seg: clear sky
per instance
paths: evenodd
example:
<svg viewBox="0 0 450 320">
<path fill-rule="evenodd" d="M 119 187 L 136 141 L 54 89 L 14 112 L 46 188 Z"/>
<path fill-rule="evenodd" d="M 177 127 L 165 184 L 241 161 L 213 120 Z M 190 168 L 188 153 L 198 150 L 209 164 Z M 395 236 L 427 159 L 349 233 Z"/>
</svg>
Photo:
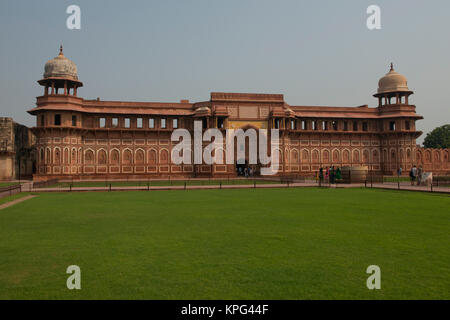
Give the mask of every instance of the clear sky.
<svg viewBox="0 0 450 320">
<path fill-rule="evenodd" d="M 59 45 L 63 43 L 65 55 L 77 64 L 79 77 L 85 86 L 79 90 L 79 95 L 88 99 L 99 97 L 104 100 L 155 101 L 171 102 L 186 99 L 193 101 L 209 100 L 210 91 L 283 93 L 287 102 L 292 105 L 358 106 L 364 104 L 374 107 L 377 101 L 371 96 L 376 92 L 378 79 L 388 72 L 389 62 L 394 62 L 396 70 L 407 77 L 409 86 L 416 93 L 410 98 L 425 119 L 418 122 L 418 128 L 425 132 L 449 122 L 450 92 L 450 0 L 421 1 L 405 0 L 321 0 L 313 1 L 291 0 L 151 0 L 134 1 L 90 0 L 51 0 L 39 1 L 17 0 L 1 0 L 0 5 L 0 115 L 13 117 L 16 121 L 28 125 L 34 125 L 34 118 L 26 113 L 35 104 L 35 97 L 42 94 L 44 90 L 35 82 L 42 77 L 45 62 L 58 54 Z M 81 30 L 67 30 L 66 25 L 66 8 L 73 3 L 81 7 Z M 370 31 L 366 26 L 366 8 L 372 4 L 380 5 L 382 29 Z"/>
</svg>

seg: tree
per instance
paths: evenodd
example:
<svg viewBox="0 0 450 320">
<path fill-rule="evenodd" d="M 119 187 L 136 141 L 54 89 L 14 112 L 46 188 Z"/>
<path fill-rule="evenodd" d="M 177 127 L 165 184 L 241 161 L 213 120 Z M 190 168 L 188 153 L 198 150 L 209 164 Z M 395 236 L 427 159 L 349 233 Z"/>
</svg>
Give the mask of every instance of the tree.
<svg viewBox="0 0 450 320">
<path fill-rule="evenodd" d="M 436 149 L 445 148 L 450 148 L 450 124 L 447 124 L 440 127 L 435 128 L 434 130 L 427 134 L 427 135 L 424 140 L 424 147 L 427 148 L 438 148 Z"/>
</svg>

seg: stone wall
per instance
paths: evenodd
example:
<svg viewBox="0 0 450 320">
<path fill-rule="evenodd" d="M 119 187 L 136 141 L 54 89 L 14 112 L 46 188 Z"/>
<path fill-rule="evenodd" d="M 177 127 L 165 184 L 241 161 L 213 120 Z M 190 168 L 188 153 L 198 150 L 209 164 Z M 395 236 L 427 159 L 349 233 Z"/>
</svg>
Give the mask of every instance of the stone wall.
<svg viewBox="0 0 450 320">
<path fill-rule="evenodd" d="M 20 174 L 20 178 L 27 178 L 32 176 L 35 165 L 35 153 L 34 149 L 35 143 L 35 137 L 27 127 L 14 122 L 12 118 L 4 117 L 0 117 L 0 180 L 7 180 L 18 179 Z"/>
<path fill-rule="evenodd" d="M 450 149 L 439 149 L 425 148 L 417 147 L 416 158 L 417 166 L 422 166 L 425 172 L 432 172 L 440 175 L 444 174 L 449 175 L 450 173 Z"/>
<path fill-rule="evenodd" d="M 0 120 L 0 180 L 9 180 L 13 178 L 15 174 L 14 161 L 15 156 L 14 147 L 14 121 L 10 118 L 5 118 L 1 117 Z"/>
</svg>

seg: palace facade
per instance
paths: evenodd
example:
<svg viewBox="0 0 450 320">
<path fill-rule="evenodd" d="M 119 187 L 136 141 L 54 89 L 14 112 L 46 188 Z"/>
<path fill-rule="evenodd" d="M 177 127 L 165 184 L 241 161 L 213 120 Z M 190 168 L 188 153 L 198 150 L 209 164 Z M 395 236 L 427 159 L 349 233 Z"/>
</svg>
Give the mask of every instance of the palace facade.
<svg viewBox="0 0 450 320">
<path fill-rule="evenodd" d="M 236 176 L 236 164 L 187 164 L 177 165 L 171 162 L 171 150 L 176 143 L 170 140 L 173 129 L 184 128 L 193 133 L 194 121 L 201 121 L 203 129 L 216 128 L 224 131 L 229 128 L 280 129 L 279 160 L 279 175 L 310 175 L 323 166 L 367 166 L 376 173 L 394 174 L 400 166 L 405 171 L 415 164 L 424 166 L 426 171 L 449 172 L 449 150 L 423 150 L 416 145 L 416 140 L 422 133 L 416 129 L 416 121 L 424 118 L 416 113 L 416 107 L 410 103 L 410 97 L 413 93 L 408 87 L 406 78 L 395 71 L 392 65 L 390 71 L 379 80 L 379 87 L 374 95 L 379 105 L 373 108 L 363 105 L 355 107 L 328 107 L 291 105 L 286 102 L 282 94 L 261 94 L 212 92 L 209 101 L 193 102 L 184 99 L 176 103 L 85 100 L 77 95 L 83 84 L 78 78 L 76 65 L 65 57 L 61 47 L 59 55 L 46 63 L 44 77 L 37 82 L 44 88 L 44 95 L 37 97 L 36 107 L 28 112 L 36 117 L 36 127 L 32 128 L 36 138 L 36 180 L 53 178 L 64 179 L 146 178 L 170 176 L 188 177 L 209 176 Z M 256 165 L 253 169 L 258 174 L 260 166 Z"/>
</svg>

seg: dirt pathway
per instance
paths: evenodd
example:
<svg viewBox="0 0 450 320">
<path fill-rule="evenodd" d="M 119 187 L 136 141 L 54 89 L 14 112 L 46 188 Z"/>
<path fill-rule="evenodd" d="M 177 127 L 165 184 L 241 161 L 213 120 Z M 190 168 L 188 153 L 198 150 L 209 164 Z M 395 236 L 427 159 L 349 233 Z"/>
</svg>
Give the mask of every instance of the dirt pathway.
<svg viewBox="0 0 450 320">
<path fill-rule="evenodd" d="M 36 197 L 36 195 L 30 195 L 20 198 L 14 200 L 0 205 L 0 210 L 1 210 L 14 205 L 16 204 L 30 199 Z"/>
</svg>

